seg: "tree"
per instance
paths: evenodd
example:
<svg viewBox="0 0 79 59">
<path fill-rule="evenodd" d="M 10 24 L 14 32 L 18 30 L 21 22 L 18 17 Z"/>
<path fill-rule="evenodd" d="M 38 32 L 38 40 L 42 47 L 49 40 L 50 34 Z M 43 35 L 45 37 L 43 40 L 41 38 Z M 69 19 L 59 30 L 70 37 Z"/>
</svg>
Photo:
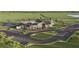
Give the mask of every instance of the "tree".
<svg viewBox="0 0 79 59">
<path fill-rule="evenodd" d="M 24 48 L 25 46 L 16 41 L 12 40 L 14 38 L 10 37 L 8 37 L 5 35 L 6 34 L 1 32 L 0 35 L 0 47 L 5 48 Z"/>
</svg>

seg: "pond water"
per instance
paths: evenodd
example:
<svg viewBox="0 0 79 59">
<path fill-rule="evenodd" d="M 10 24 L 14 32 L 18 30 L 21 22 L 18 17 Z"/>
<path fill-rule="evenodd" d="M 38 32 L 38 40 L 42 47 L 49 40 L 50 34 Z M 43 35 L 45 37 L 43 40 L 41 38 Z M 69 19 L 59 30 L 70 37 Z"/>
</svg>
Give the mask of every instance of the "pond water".
<svg viewBox="0 0 79 59">
<path fill-rule="evenodd" d="M 76 18 L 79 18 L 79 15 L 75 15 L 71 14 L 72 15 L 66 15 L 69 16 Z"/>
</svg>

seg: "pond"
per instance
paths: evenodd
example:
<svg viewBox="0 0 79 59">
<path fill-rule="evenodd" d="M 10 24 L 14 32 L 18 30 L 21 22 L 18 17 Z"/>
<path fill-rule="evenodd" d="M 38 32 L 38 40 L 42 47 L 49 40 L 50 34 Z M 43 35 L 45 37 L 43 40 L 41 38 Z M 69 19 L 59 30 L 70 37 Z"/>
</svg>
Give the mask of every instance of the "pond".
<svg viewBox="0 0 79 59">
<path fill-rule="evenodd" d="M 69 14 L 71 15 L 66 15 L 68 16 L 76 18 L 79 18 L 79 15 L 77 14 L 78 15 L 74 14 L 76 15 L 72 14 Z"/>
</svg>

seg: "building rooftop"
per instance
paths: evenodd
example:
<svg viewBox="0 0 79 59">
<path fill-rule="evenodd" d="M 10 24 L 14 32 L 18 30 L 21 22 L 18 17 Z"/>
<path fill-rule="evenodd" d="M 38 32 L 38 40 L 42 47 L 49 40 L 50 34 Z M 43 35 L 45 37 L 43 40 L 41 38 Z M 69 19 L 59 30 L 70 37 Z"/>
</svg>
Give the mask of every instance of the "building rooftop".
<svg viewBox="0 0 79 59">
<path fill-rule="evenodd" d="M 13 27 L 17 25 L 14 23 L 5 23 L 3 24 L 2 25 L 2 26 L 11 27 Z"/>
</svg>

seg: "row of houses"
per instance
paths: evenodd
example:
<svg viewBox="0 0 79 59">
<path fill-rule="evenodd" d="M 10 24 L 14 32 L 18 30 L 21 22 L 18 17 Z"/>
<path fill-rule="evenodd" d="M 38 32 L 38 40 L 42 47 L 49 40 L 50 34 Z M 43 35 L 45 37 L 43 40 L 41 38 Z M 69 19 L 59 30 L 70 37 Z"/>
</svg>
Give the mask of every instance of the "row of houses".
<svg viewBox="0 0 79 59">
<path fill-rule="evenodd" d="M 36 20 L 31 20 L 29 21 L 22 21 L 19 23 L 4 23 L 3 26 L 5 26 L 9 28 L 15 28 L 19 30 L 20 29 L 35 30 L 43 29 L 51 27 L 55 24 L 53 20 L 41 20 L 43 21 L 39 20 L 35 21 Z"/>
</svg>

